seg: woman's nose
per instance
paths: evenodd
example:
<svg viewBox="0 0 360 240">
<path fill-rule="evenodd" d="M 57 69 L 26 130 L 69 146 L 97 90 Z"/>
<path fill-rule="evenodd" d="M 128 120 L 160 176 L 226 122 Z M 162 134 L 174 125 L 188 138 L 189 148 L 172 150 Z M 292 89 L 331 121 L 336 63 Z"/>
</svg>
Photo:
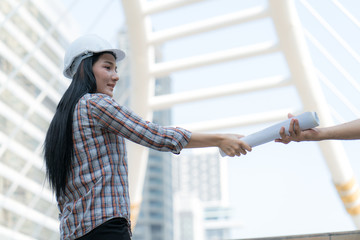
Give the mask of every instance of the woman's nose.
<svg viewBox="0 0 360 240">
<path fill-rule="evenodd" d="M 120 80 L 119 79 L 119 76 L 117 72 L 114 71 L 113 74 L 112 79 L 116 81 Z"/>
</svg>

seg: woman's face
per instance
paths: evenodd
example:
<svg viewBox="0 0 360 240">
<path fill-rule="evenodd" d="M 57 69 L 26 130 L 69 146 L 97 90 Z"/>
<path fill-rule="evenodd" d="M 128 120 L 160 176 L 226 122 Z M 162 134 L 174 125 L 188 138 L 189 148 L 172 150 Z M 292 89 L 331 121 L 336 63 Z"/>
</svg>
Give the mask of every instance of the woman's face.
<svg viewBox="0 0 360 240">
<path fill-rule="evenodd" d="M 119 79 L 119 77 L 117 73 L 117 68 L 115 58 L 112 54 L 108 53 L 103 53 L 99 58 L 96 63 L 92 67 L 94 75 L 96 79 L 97 90 L 96 91 L 97 93 L 101 93 L 109 95 L 111 98 L 113 95 L 113 91 L 116 84 Z"/>
</svg>

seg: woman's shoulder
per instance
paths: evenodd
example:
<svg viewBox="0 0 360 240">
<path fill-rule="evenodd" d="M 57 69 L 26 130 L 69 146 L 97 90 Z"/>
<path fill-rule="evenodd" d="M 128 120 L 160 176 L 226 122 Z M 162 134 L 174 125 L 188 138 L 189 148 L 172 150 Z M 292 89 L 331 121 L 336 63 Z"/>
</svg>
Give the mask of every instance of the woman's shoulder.
<svg viewBox="0 0 360 240">
<path fill-rule="evenodd" d="M 81 97 L 78 103 L 80 105 L 86 105 L 86 107 L 92 107 L 90 108 L 96 107 L 94 108 L 104 107 L 104 108 L 117 106 L 118 105 L 113 98 L 105 94 L 99 93 L 88 93 Z"/>
<path fill-rule="evenodd" d="M 108 99 L 113 100 L 110 96 L 105 94 L 99 93 L 86 93 L 81 99 L 85 100 L 89 100 L 104 99 Z"/>
<path fill-rule="evenodd" d="M 111 103 L 115 101 L 109 96 L 105 94 L 99 93 L 87 93 L 79 99 L 80 104 L 81 103 L 96 102 L 105 101 L 109 103 Z"/>
</svg>

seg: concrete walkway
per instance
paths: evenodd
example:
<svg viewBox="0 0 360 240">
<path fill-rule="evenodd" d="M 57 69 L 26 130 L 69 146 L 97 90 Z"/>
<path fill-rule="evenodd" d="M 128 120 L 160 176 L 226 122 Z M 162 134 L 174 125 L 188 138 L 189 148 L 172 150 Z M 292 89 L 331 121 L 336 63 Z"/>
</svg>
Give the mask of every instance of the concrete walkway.
<svg viewBox="0 0 360 240">
<path fill-rule="evenodd" d="M 240 239 L 243 240 L 258 240 L 262 239 L 267 240 L 285 240 L 289 239 L 294 240 L 341 240 L 360 240 L 360 230 L 356 230 L 358 231 L 335 232 L 331 233 L 308 234 L 302 235 L 282 236 L 275 237 L 261 238 L 254 238 Z"/>
</svg>

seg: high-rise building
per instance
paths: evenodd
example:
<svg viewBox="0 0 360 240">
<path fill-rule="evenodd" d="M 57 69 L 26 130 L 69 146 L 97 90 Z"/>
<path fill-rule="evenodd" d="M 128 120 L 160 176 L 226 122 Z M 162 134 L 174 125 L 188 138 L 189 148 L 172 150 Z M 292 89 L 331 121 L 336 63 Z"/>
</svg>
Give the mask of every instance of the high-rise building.
<svg viewBox="0 0 360 240">
<path fill-rule="evenodd" d="M 188 239 L 193 239 L 216 240 L 230 238 L 231 229 L 234 227 L 239 227 L 240 223 L 231 220 L 231 216 L 228 199 L 226 171 L 227 167 L 226 161 L 221 161 L 219 153 L 217 149 L 198 149 L 183 151 L 182 154 L 175 158 L 173 172 L 174 170 L 175 212 L 175 216 L 176 222 L 175 227 L 175 240 L 183 239 L 185 233 Z M 198 216 L 203 216 L 200 220 Z"/>
<path fill-rule="evenodd" d="M 0 239 L 58 239 L 59 226 L 58 221 L 58 212 L 54 197 L 45 181 L 45 174 L 42 156 L 42 147 L 45 134 L 51 120 L 59 99 L 70 82 L 62 76 L 61 69 L 64 50 L 69 41 L 66 37 L 71 37 L 71 26 L 65 16 L 66 9 L 52 1 L 36 0 L 21 1 L 17 0 L 0 0 L 0 7 Z M 61 18 L 61 24 L 58 23 Z"/>
<path fill-rule="evenodd" d="M 148 159 L 140 211 L 133 234 L 133 240 L 171 240 L 173 236 L 173 212 L 172 167 L 171 154 L 167 153 L 150 150 Z M 131 105 L 129 95 L 131 87 L 130 65 L 131 51 L 126 33 L 124 32 L 119 34 L 119 45 L 128 53 L 128 57 L 120 65 L 121 76 L 114 94 L 114 98 L 121 104 L 127 105 Z M 154 112 L 152 121 L 161 125 L 166 126 L 171 124 L 171 110 L 159 111 Z M 163 78 L 161 79 L 156 79 L 155 88 L 155 94 L 158 95 L 169 93 L 171 89 L 171 82 L 169 78 Z M 160 50 L 157 50 L 157 57 L 161 57 Z"/>
<path fill-rule="evenodd" d="M 172 186 L 172 167 L 171 154 L 150 150 L 149 153 L 148 163 L 143 192 L 143 199 L 140 210 L 139 218 L 138 218 L 134 233 L 134 240 L 171 240 L 173 237 L 173 201 L 172 197 L 173 193 Z M 155 112 L 153 121 L 160 124 L 166 124 L 170 119 L 169 112 Z"/>
</svg>

